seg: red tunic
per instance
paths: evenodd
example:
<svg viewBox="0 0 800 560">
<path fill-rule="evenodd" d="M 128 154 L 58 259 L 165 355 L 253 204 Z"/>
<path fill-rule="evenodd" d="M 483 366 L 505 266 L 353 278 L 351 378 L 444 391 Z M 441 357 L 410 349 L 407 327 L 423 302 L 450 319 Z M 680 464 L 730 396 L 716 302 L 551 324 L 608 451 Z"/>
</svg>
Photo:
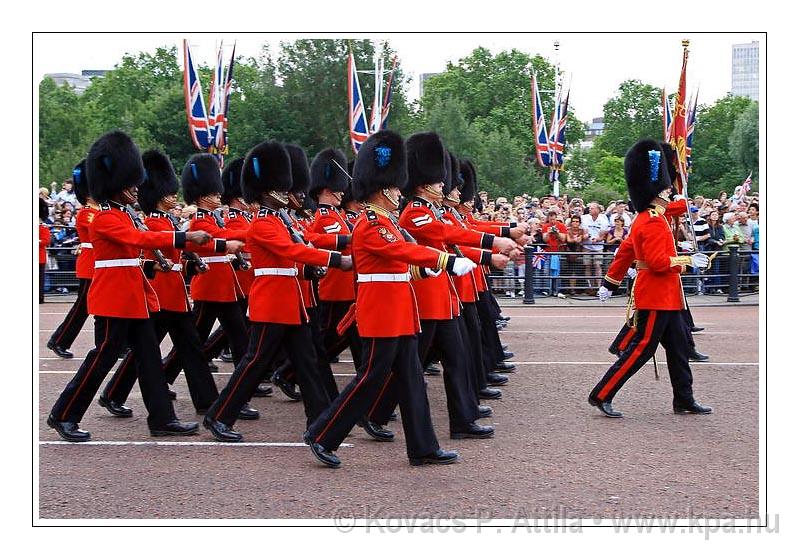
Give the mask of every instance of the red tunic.
<svg viewBox="0 0 800 560">
<path fill-rule="evenodd" d="M 274 210 L 262 206 L 247 233 L 247 242 L 252 255 L 251 263 L 256 275 L 249 297 L 249 317 L 251 321 L 297 325 L 309 320 L 305 309 L 307 305 L 303 297 L 298 276 L 268 274 L 260 275 L 261 269 L 279 269 L 283 271 L 298 269 L 297 275 L 302 273 L 296 264 L 301 263 L 318 266 L 329 266 L 341 261 L 341 254 L 313 248 L 301 243 L 295 243 L 291 237 L 289 230 Z"/>
<path fill-rule="evenodd" d="M 356 222 L 352 239 L 352 248 L 355 274 L 386 274 L 401 275 L 409 272 L 409 264 L 432 268 L 444 268 L 450 257 L 446 253 L 424 246 L 404 241 L 403 236 L 385 211 L 376 207 L 369 207 Z M 356 322 L 359 335 L 363 337 L 397 337 L 420 333 L 420 316 L 415 295 L 415 289 L 410 281 L 374 282 L 359 282 L 356 291 Z M 448 275 L 443 271 L 439 277 Z"/>
<path fill-rule="evenodd" d="M 485 280 L 482 276 L 482 270 L 479 268 L 463 276 L 456 276 L 452 278 L 460 300 L 465 303 L 473 303 L 477 301 L 479 291 L 484 291 L 485 287 L 481 290 L 478 289 L 479 283 L 479 279 L 483 280 L 483 285 L 485 286 Z M 478 249 L 473 247 L 461 246 L 460 249 L 463 255 L 479 265 L 490 266 L 492 251 L 485 249 Z M 463 229 L 470 229 L 464 222 L 462 217 L 455 211 L 451 208 L 448 208 L 443 217 L 444 223 L 454 224 Z"/>
<path fill-rule="evenodd" d="M 224 262 L 207 262 L 209 268 L 207 272 L 195 275 L 191 281 L 190 287 L 192 299 L 197 301 L 234 302 L 244 295 L 230 261 L 226 259 Z M 189 224 L 189 231 L 204 230 L 216 238 L 245 241 L 246 234 L 243 230 L 226 228 L 223 223 L 219 223 L 213 213 L 205 210 L 199 210 Z M 202 257 L 217 257 L 221 256 L 210 246 L 198 248 L 197 254 Z"/>
<path fill-rule="evenodd" d="M 240 210 L 234 209 L 229 209 L 225 223 L 225 228 L 233 230 L 240 230 L 245 232 L 249 229 L 252 218 L 250 214 Z M 235 273 L 240 287 L 244 295 L 248 296 L 253 282 L 255 278 L 253 271 L 253 266 L 245 270 L 241 269 L 235 269 Z M 250 259 L 249 250 L 245 244 L 241 252 L 244 257 L 248 260 Z"/>
<path fill-rule="evenodd" d="M 465 229 L 453 224 L 447 224 L 439 219 L 438 211 L 431 203 L 416 197 L 403 211 L 400 218 L 400 225 L 407 230 L 419 243 L 440 251 L 447 251 L 447 245 L 456 244 L 488 248 L 492 246 L 494 235 Z M 454 283 L 448 274 L 442 274 L 436 277 L 415 280 L 414 285 L 419 307 L 420 317 L 425 320 L 443 320 L 457 317 L 460 313 L 460 302 Z"/>
<path fill-rule="evenodd" d="M 47 259 L 46 250 L 50 243 L 51 239 L 50 229 L 47 225 L 43 224 L 39 224 L 39 264 L 46 264 Z"/>
<path fill-rule="evenodd" d="M 157 295 L 161 310 L 179 312 L 189 312 L 188 298 L 183 275 L 181 271 L 174 270 L 169 272 L 156 271 L 154 278 L 150 282 Z M 155 232 L 171 232 L 179 231 L 168 215 L 161 212 L 156 211 L 145 217 L 144 222 L 148 229 Z M 176 248 L 162 250 L 164 257 L 177 264 L 181 262 L 181 251 Z M 153 251 L 145 251 L 145 259 L 154 259 Z"/>
<path fill-rule="evenodd" d="M 81 243 L 80 252 L 76 261 L 76 277 L 80 279 L 91 279 L 94 272 L 94 251 L 90 241 L 89 227 L 99 210 L 87 205 L 78 210 L 76 217 L 76 227 L 79 239 Z"/>
<path fill-rule="evenodd" d="M 319 282 L 319 298 L 324 301 L 355 301 L 354 278 L 352 271 L 330 270 Z M 324 234 L 340 236 L 346 236 L 350 234 L 350 226 L 341 211 L 330 205 L 320 204 L 315 214 L 310 230 L 317 234 Z M 350 248 L 341 248 L 344 255 L 350 255 Z"/>
<path fill-rule="evenodd" d="M 129 266 L 97 267 L 102 261 L 117 260 L 138 260 L 142 249 L 157 249 L 168 250 L 174 247 L 183 247 L 186 235 L 182 232 L 158 232 L 138 230 L 129 215 L 118 205 L 111 203 L 101 205 L 101 209 L 96 215 L 89 228 L 90 239 L 93 245 L 96 266 L 88 296 L 88 313 L 99 316 L 138 319 L 147 319 L 150 312 L 159 311 L 159 303 L 156 294 L 139 265 Z"/>
<path fill-rule="evenodd" d="M 691 263 L 688 256 L 678 257 L 672 232 L 669 222 L 662 212 L 652 209 L 637 214 L 632 223 L 629 237 L 633 248 L 633 255 L 637 262 L 638 273 L 634 288 L 634 302 L 637 309 L 646 310 L 680 310 L 684 308 L 684 300 L 680 275 L 685 265 Z M 620 261 L 631 252 L 626 248 L 624 253 L 620 256 Z M 618 264 L 616 270 L 622 266 Z"/>
</svg>

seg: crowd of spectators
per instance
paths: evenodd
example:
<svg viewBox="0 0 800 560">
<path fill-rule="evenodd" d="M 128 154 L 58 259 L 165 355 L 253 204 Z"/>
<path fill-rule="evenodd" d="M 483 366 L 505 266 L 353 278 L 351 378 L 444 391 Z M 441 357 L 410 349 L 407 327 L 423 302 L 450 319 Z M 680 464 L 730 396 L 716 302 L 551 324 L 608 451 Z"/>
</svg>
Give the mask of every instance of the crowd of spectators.
<svg viewBox="0 0 800 560">
<path fill-rule="evenodd" d="M 508 198 L 489 199 L 487 191 L 480 191 L 483 207 L 479 218 L 490 221 L 527 223 L 531 227 L 532 243 L 541 254 L 535 263 L 536 290 L 543 295 L 594 294 L 620 243 L 628 236 L 633 213 L 625 199 L 612 200 L 604 204 L 566 195 L 537 197 L 526 194 Z M 737 186 L 732 197 L 721 191 L 714 200 L 698 196 L 689 201 L 693 226 L 700 250 L 717 256 L 712 262 L 703 284 L 698 283 L 698 291 L 708 293 L 722 293 L 727 272 L 727 260 L 724 256 L 732 245 L 737 245 L 744 255 L 741 273 L 758 276 L 759 208 L 758 194 L 747 195 Z M 80 249 L 75 224 L 75 216 L 80 206 L 74 193 L 72 180 L 68 179 L 59 186 L 56 182 L 39 190 L 39 196 L 48 203 L 49 217 L 45 223 L 51 228 L 51 241 L 46 270 L 73 271 L 75 256 Z M 504 274 L 517 279 L 504 282 L 502 278 L 495 282 L 507 295 L 522 295 L 525 260 L 522 254 L 510 263 Z M 197 210 L 194 206 L 179 204 L 173 212 L 183 223 Z M 678 230 L 678 242 L 691 239 L 687 222 L 682 222 Z M 757 285 L 753 278 L 748 278 L 747 286 Z"/>
<path fill-rule="evenodd" d="M 501 197 L 491 200 L 484 190 L 478 194 L 484 203 L 480 218 L 485 220 L 525 222 L 530 225 L 533 244 L 541 254 L 535 261 L 536 291 L 543 295 L 594 294 L 620 243 L 627 237 L 634 214 L 626 199 L 609 201 L 605 204 L 566 195 L 537 197 L 526 194 L 509 198 Z M 700 251 L 716 255 L 702 282 L 698 280 L 697 293 L 723 293 L 727 279 L 727 254 L 731 245 L 737 245 L 742 255 L 742 274 L 757 276 L 759 268 L 759 201 L 757 192 L 749 195 L 737 185 L 732 196 L 723 191 L 714 199 L 697 196 L 687 202 Z M 506 270 L 506 275 L 517 277 L 516 282 L 500 279 L 496 282 L 508 296 L 521 295 L 524 275 L 524 257 L 520 257 Z M 677 241 L 684 242 L 692 240 L 687 220 L 679 224 Z M 757 287 L 756 278 L 745 278 L 746 287 Z"/>
</svg>

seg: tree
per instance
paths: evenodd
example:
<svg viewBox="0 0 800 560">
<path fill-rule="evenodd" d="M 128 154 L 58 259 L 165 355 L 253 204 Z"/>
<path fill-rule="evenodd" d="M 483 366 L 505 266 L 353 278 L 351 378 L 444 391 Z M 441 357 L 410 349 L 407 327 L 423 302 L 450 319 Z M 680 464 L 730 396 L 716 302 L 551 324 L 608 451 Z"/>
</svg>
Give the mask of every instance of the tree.
<svg viewBox="0 0 800 560">
<path fill-rule="evenodd" d="M 595 141 L 595 147 L 605 152 L 622 157 L 633 144 L 643 138 L 652 138 L 658 140 L 663 139 L 663 127 L 660 112 L 661 90 L 655 87 L 637 80 L 628 80 L 620 84 L 617 95 L 604 104 L 604 127 L 603 134 Z"/>
<path fill-rule="evenodd" d="M 759 121 L 758 106 L 757 102 L 752 102 L 736 120 L 729 141 L 729 154 L 732 159 L 745 170 L 753 173 L 753 179 L 757 181 L 759 162 Z"/>
<path fill-rule="evenodd" d="M 41 185 L 48 185 L 53 182 L 59 183 L 70 176 L 71 170 L 86 155 L 89 136 L 85 133 L 83 105 L 78 95 L 67 85 L 59 86 L 50 78 L 45 78 L 39 85 L 39 180 Z"/>
<path fill-rule="evenodd" d="M 736 121 L 752 103 L 749 99 L 730 95 L 716 101 L 712 106 L 699 106 L 695 128 L 695 135 L 692 150 L 692 171 L 689 177 L 689 194 L 715 198 L 723 190 L 730 194 L 731 189 L 742 182 L 749 170 L 731 157 L 731 139 Z"/>
</svg>

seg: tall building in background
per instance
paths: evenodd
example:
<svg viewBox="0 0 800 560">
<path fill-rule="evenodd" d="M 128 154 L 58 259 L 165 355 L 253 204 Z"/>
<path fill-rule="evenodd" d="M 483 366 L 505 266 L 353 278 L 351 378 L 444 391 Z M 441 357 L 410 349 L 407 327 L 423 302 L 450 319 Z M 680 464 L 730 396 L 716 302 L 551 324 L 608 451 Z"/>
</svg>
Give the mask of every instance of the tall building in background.
<svg viewBox="0 0 800 560">
<path fill-rule="evenodd" d="M 419 98 L 421 99 L 423 95 L 424 91 L 424 84 L 429 78 L 441 74 L 437 72 L 438 73 L 421 73 L 419 81 Z"/>
<path fill-rule="evenodd" d="M 747 97 L 755 101 L 759 101 L 759 41 L 754 41 L 748 44 L 736 44 L 732 46 L 732 80 L 731 91 L 732 95 Z"/>
<path fill-rule="evenodd" d="M 91 78 L 96 77 L 103 77 L 109 70 L 82 70 L 81 74 L 65 73 L 53 73 L 45 74 L 45 76 L 53 79 L 58 86 L 66 84 L 70 86 L 78 95 L 82 94 L 91 82 Z"/>
</svg>

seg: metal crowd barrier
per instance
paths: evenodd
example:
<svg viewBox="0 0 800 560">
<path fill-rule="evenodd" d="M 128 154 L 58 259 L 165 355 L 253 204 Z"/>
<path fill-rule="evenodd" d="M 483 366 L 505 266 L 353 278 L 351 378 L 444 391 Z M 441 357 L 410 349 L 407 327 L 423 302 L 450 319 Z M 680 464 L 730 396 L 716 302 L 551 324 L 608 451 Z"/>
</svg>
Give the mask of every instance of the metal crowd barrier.
<svg viewBox="0 0 800 560">
<path fill-rule="evenodd" d="M 543 252 L 543 245 L 530 245 L 525 247 L 524 264 L 520 265 L 510 262 L 504 271 L 493 270 L 489 276 L 490 284 L 494 293 L 499 297 L 523 297 L 523 303 L 533 304 L 537 297 L 594 297 L 599 286 L 614 256 L 614 252 L 606 250 L 598 253 L 580 252 Z M 702 271 L 689 269 L 681 276 L 685 295 L 710 295 L 726 297 L 729 302 L 739 302 L 742 293 L 758 293 L 759 278 L 758 263 L 759 250 L 747 250 L 731 244 L 726 252 L 719 251 L 708 269 Z M 587 255 L 597 257 L 600 262 L 600 274 L 587 273 L 583 257 Z M 614 295 L 628 295 L 632 281 L 626 277 Z M 709 256 L 714 255 L 713 251 L 703 251 Z"/>
<path fill-rule="evenodd" d="M 543 252 L 543 245 L 530 245 L 525 247 L 524 264 L 517 264 L 511 261 L 504 271 L 492 270 L 488 277 L 491 288 L 498 297 L 523 297 L 523 303 L 533 304 L 536 297 L 593 297 L 615 253 L 607 250 L 599 253 L 577 252 Z M 742 293 L 754 293 L 758 291 L 759 277 L 757 267 L 758 251 L 742 250 L 733 244 L 727 253 L 718 252 L 708 269 L 702 272 L 689 271 L 682 275 L 684 290 L 687 296 L 702 294 L 726 297 L 729 302 L 739 302 Z M 76 246 L 47 248 L 48 260 L 45 272 L 45 293 L 66 293 L 78 290 L 79 282 L 75 275 Z M 600 274 L 587 274 L 583 259 L 585 255 L 597 256 L 601 261 Z M 615 294 L 627 295 L 632 281 L 626 277 Z M 710 256 L 713 252 L 704 252 Z"/>
</svg>

